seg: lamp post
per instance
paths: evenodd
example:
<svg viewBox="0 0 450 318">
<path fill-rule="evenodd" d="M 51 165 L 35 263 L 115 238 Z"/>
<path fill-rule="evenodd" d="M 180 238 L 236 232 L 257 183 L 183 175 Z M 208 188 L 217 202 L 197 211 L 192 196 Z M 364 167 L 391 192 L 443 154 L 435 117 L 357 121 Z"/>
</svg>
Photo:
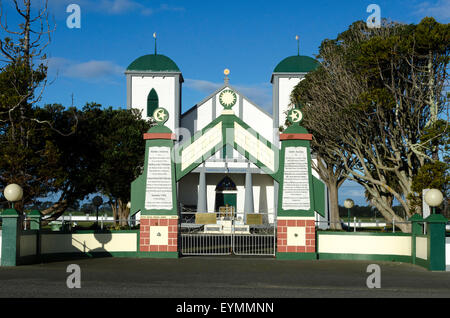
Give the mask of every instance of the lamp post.
<svg viewBox="0 0 450 318">
<path fill-rule="evenodd" d="M 441 204 L 443 200 L 443 195 L 441 191 L 437 189 L 431 189 L 425 194 L 425 198 L 424 198 L 426 203 L 433 208 L 433 214 L 437 214 L 435 212 L 435 208 L 441 205 Z"/>
<path fill-rule="evenodd" d="M 348 228 L 350 228 L 350 210 L 354 205 L 354 201 L 351 199 L 346 199 L 344 202 L 344 207 L 348 209 Z"/>
<path fill-rule="evenodd" d="M 7 200 L 12 203 L 12 209 L 15 209 L 14 205 L 14 201 L 15 202 L 22 200 L 23 196 L 23 190 L 19 185 L 15 184 L 9 184 L 4 190 L 4 195 Z"/>
<path fill-rule="evenodd" d="M 100 207 L 103 203 L 103 201 L 101 197 L 99 196 L 95 196 L 97 197 L 94 197 L 92 202 L 93 204 L 96 208 L 96 228 L 98 228 L 98 215 L 99 205 Z"/>
</svg>

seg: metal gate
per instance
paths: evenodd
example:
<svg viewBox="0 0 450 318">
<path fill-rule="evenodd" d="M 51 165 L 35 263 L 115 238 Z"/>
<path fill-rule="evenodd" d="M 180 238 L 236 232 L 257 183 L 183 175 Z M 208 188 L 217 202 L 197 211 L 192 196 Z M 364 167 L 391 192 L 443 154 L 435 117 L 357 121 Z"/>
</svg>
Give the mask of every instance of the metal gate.
<svg viewBox="0 0 450 318">
<path fill-rule="evenodd" d="M 247 215 L 245 224 L 242 220 L 242 218 L 234 214 L 226 216 L 220 213 L 207 213 L 210 223 L 199 220 L 200 216 L 205 216 L 198 213 L 183 213 L 181 227 L 180 242 L 182 255 L 242 255 L 265 256 L 275 256 L 276 246 L 276 220 L 270 220 L 263 214 L 258 214 Z M 216 217 L 216 223 L 210 222 Z"/>
</svg>

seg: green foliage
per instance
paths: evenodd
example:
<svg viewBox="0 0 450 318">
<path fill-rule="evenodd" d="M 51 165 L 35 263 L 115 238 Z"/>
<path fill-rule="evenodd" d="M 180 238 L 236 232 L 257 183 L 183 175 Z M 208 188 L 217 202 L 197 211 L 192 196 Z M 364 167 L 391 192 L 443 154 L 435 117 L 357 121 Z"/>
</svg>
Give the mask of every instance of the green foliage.
<svg viewBox="0 0 450 318">
<path fill-rule="evenodd" d="M 437 23 L 433 18 L 426 18 L 416 25 L 383 21 L 381 29 L 369 29 L 363 21 L 355 22 L 345 31 L 332 40 L 324 40 L 321 44 L 318 57 L 322 65 L 297 85 L 292 94 L 292 104 L 304 103 L 304 125 L 313 135 L 312 150 L 323 157 L 329 166 L 346 162 L 346 174 L 353 180 L 365 187 L 367 198 L 387 217 L 402 214 L 391 207 L 394 198 L 399 201 L 407 217 L 415 212 L 414 205 L 408 200 L 413 181 L 423 184 L 424 172 L 435 171 L 428 177 L 437 179 L 441 185 L 449 180 L 443 174 L 443 167 L 430 169 L 425 165 L 433 161 L 438 166 L 439 153 L 443 151 L 444 162 L 449 160 L 445 153 L 448 149 L 448 121 L 439 119 L 438 115 L 445 116 L 444 112 L 448 106 L 448 98 L 445 89 L 450 49 L 450 25 Z"/>
</svg>

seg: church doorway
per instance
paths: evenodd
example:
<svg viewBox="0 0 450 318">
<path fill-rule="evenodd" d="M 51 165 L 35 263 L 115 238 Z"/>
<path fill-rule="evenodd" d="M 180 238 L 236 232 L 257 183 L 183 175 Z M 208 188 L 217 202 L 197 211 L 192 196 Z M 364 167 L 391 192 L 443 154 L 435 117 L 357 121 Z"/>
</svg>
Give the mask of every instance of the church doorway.
<svg viewBox="0 0 450 318">
<path fill-rule="evenodd" d="M 216 187 L 215 210 L 219 218 L 226 218 L 231 219 L 235 217 L 237 202 L 237 189 L 236 185 L 232 179 L 227 176 L 219 182 Z"/>
</svg>

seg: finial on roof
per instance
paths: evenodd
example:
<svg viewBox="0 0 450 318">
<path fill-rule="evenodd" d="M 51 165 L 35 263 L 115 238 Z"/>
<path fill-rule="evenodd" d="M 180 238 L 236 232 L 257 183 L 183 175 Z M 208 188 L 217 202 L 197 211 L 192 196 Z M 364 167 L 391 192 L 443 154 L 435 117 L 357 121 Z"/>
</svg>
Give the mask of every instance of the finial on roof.
<svg viewBox="0 0 450 318">
<path fill-rule="evenodd" d="M 299 37 L 297 34 L 296 37 L 295 37 L 297 41 L 298 47 L 298 57 L 300 54 L 300 50 Z"/>
<path fill-rule="evenodd" d="M 228 75 L 230 74 L 230 70 L 229 69 L 225 69 L 224 72 L 225 77 L 224 81 L 227 86 L 229 84 L 229 80 Z"/>
<path fill-rule="evenodd" d="M 157 55 L 157 33 L 155 32 L 154 31 L 153 36 L 155 40 L 155 55 Z"/>
</svg>

